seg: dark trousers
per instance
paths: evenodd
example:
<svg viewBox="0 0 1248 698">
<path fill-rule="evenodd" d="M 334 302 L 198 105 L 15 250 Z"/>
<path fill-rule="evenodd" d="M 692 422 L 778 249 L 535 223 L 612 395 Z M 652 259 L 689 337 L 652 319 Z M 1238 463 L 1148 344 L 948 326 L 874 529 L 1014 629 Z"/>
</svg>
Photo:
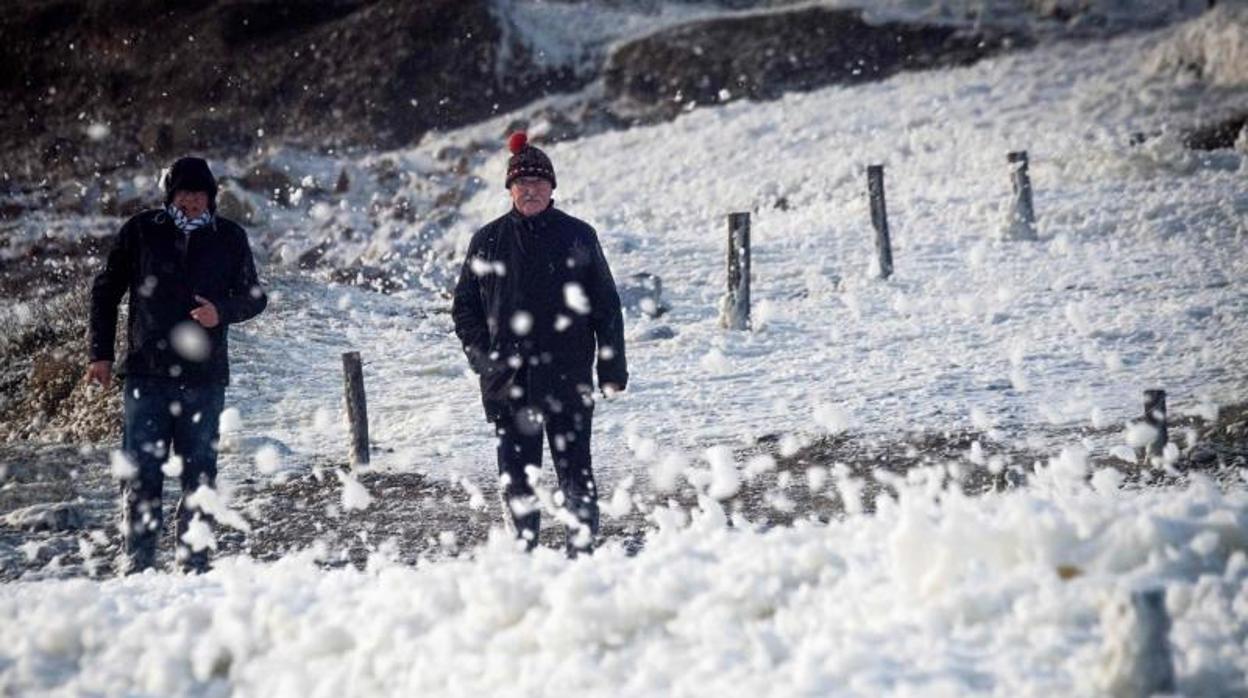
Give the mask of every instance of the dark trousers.
<svg viewBox="0 0 1248 698">
<path fill-rule="evenodd" d="M 122 483 L 124 503 L 123 526 L 125 550 L 132 573 L 154 566 L 157 547 L 163 524 L 161 502 L 164 477 L 162 466 L 168 461 L 171 450 L 182 458 L 181 483 L 182 496 L 177 509 L 176 544 L 177 558 L 185 569 L 203 571 L 208 567 L 208 549 L 193 550 L 183 539 L 197 513 L 207 525 L 213 525 L 211 517 L 188 506 L 186 499 L 201 485 L 215 487 L 220 414 L 224 404 L 224 386 L 217 384 L 181 384 L 175 380 L 133 375 L 125 380 L 123 449 L 137 469 L 135 477 Z"/>
<path fill-rule="evenodd" d="M 584 404 L 578 397 L 567 401 L 548 400 L 542 408 L 527 407 L 510 412 L 496 421 L 498 463 L 506 519 L 510 521 L 518 538 L 525 540 L 527 550 L 536 546 L 540 524 L 540 511 L 527 468 L 541 469 L 544 431 L 549 446 L 562 499 L 562 510 L 566 512 L 568 556 L 591 551 L 599 529 L 598 494 L 592 471 L 591 436 L 593 406 Z"/>
</svg>

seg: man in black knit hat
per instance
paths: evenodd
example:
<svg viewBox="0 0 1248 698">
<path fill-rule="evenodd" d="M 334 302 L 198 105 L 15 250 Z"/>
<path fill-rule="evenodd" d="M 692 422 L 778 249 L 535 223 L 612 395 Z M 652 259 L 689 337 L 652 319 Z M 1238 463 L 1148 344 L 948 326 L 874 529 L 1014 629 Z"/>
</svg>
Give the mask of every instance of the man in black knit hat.
<svg viewBox="0 0 1248 698">
<path fill-rule="evenodd" d="M 567 554 L 592 550 L 599 523 L 596 485 L 593 477 L 590 442 L 594 398 L 593 373 L 596 366 L 599 390 L 608 395 L 624 390 L 628 380 L 620 300 L 609 267 L 593 227 L 555 208 L 551 197 L 557 181 L 550 158 L 518 132 L 509 140 L 511 155 L 505 185 L 512 201 L 512 211 L 481 228 L 472 238 L 455 291 L 452 311 L 456 332 L 473 370 L 478 374 L 485 412 L 498 434 L 497 453 L 505 511 L 504 518 L 529 550 L 536 546 L 541 515 L 531 479 L 541 465 L 544 431 L 549 444 L 568 524 Z"/>
<path fill-rule="evenodd" d="M 161 498 L 164 474 L 181 478 L 182 496 L 177 513 L 176 558 L 184 570 L 202 572 L 208 568 L 208 550 L 215 546 L 211 513 L 200 506 L 212 493 L 195 494 L 200 487 L 215 488 L 219 419 L 229 378 L 228 325 L 252 318 L 264 309 L 268 299 L 260 284 L 246 233 L 238 224 L 215 215 L 217 184 L 205 160 L 186 156 L 175 162 L 164 179 L 165 206 L 138 214 L 124 224 L 114 240 L 103 269 L 94 279 L 91 296 L 87 380 L 110 386 L 119 302 L 128 293 L 128 345 L 124 365 L 124 460 L 113 469 L 122 478 L 124 551 L 127 572 L 138 572 L 154 566 L 162 522 Z"/>
</svg>

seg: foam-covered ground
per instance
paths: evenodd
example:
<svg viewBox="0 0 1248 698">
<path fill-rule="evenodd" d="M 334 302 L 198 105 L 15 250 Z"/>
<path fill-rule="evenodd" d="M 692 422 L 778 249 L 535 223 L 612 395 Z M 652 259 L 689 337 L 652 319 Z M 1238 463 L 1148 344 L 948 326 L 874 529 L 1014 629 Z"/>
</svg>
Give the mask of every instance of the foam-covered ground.
<svg viewBox="0 0 1248 698">
<path fill-rule="evenodd" d="M 474 559 L 408 567 L 374 556 L 367 570 L 322 570 L 304 553 L 270 564 L 230 559 L 202 578 L 153 574 L 103 581 L 76 580 L 0 585 L 0 691 L 45 695 L 202 695 L 331 696 L 345 695 L 725 695 L 966 696 L 1127 695 L 1142 673 L 1138 619 L 1121 611 L 1133 591 L 1162 588 L 1171 623 L 1171 655 L 1180 695 L 1242 696 L 1248 687 L 1248 495 L 1223 495 L 1203 481 L 1181 491 L 1120 492 L 1112 478 L 1099 477 L 1088 487 L 1068 459 L 1045 471 L 1028 490 L 969 500 L 922 485 L 922 477 L 874 515 L 760 534 L 726 527 L 723 511 L 709 502 L 686 527 L 675 512 L 636 558 L 608 548 L 590 559 L 570 563 L 552 550 L 524 556 L 500 538 L 478 550 Z"/>
</svg>

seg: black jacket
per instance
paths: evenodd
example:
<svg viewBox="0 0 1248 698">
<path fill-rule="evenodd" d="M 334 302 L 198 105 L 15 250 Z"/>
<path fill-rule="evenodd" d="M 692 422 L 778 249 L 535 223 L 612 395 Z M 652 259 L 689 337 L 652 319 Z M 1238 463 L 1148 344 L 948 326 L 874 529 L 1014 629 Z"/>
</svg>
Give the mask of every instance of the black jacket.
<svg viewBox="0 0 1248 698">
<path fill-rule="evenodd" d="M 188 382 L 229 382 L 228 325 L 250 319 L 266 308 L 267 296 L 259 281 L 245 230 L 231 221 L 217 217 L 213 222 L 186 235 L 177 228 L 168 214 L 159 209 L 142 212 L 127 221 L 116 236 L 103 269 L 95 278 L 92 290 L 89 335 L 90 360 L 113 360 L 119 301 L 129 291 L 128 351 L 123 368 L 125 374 L 176 378 Z M 217 308 L 221 323 L 205 331 L 211 347 L 206 357 L 198 360 L 181 355 L 172 344 L 171 333 L 179 323 L 191 321 L 190 312 L 197 307 L 196 294 L 211 301 Z"/>
<path fill-rule="evenodd" d="M 521 405 L 543 406 L 547 396 L 562 402 L 593 394 L 592 372 L 596 356 L 599 386 L 612 382 L 623 390 L 628 381 L 622 311 L 615 284 L 593 227 L 552 207 L 527 219 L 514 210 L 481 228 L 473 237 L 455 291 L 452 311 L 456 331 L 473 370 L 478 373 L 487 418 L 494 420 Z"/>
</svg>

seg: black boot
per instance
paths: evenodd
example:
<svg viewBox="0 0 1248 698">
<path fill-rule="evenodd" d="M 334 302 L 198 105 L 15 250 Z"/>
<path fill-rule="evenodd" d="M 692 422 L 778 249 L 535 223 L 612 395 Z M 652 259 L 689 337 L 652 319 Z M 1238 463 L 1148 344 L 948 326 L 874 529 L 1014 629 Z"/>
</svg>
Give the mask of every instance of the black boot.
<svg viewBox="0 0 1248 698">
<path fill-rule="evenodd" d="M 140 573 L 147 569 L 155 567 L 158 542 L 163 523 L 160 500 L 144 500 L 132 489 L 124 494 L 126 505 L 123 511 L 123 548 L 125 558 L 122 565 L 122 572 L 127 575 Z"/>
<path fill-rule="evenodd" d="M 580 555 L 592 555 L 599 532 L 599 513 L 596 498 L 591 495 L 585 495 L 579 505 L 569 505 L 568 509 L 577 519 L 579 526 L 568 526 L 566 536 L 566 554 L 569 559 L 574 559 Z"/>
<path fill-rule="evenodd" d="M 206 546 L 197 551 L 193 549 L 191 545 L 184 541 L 184 536 L 190 528 L 191 522 L 197 517 L 208 526 L 210 531 L 216 528 L 214 518 L 186 504 L 185 497 L 178 503 L 175 551 L 176 558 L 183 572 L 188 573 L 203 574 L 211 569 L 209 552 L 211 548 Z"/>
<path fill-rule="evenodd" d="M 509 496 L 505 494 L 503 498 L 504 516 L 504 521 L 509 531 L 513 533 L 517 539 L 524 541 L 526 552 L 532 551 L 537 545 L 540 528 L 540 511 L 536 497 L 531 495 Z"/>
</svg>

